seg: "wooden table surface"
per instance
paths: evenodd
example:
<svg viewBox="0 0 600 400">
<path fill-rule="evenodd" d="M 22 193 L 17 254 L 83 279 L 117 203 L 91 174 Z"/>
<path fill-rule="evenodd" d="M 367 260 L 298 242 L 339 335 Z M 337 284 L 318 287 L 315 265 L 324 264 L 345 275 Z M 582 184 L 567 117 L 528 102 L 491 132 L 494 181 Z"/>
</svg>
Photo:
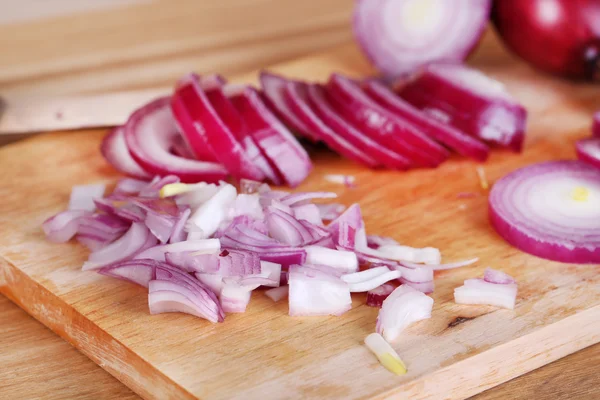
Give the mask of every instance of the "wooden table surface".
<svg viewBox="0 0 600 400">
<path fill-rule="evenodd" d="M 48 0 L 44 2 L 0 0 L 0 95 L 6 98 L 105 91 L 167 85 L 188 71 L 218 71 L 227 75 L 261 67 L 340 44 L 351 40 L 349 22 L 352 0 L 305 1 L 283 0 L 130 0 L 117 2 L 112 0 Z M 0 296 L 0 398 L 21 399 L 129 399 L 139 398 L 123 385 L 6 299 Z M 595 345 L 476 396 L 477 400 L 510 399 L 593 399 L 600 397 L 600 378 L 595 367 L 600 364 L 600 345 Z M 510 359 L 505 366 L 510 369 Z"/>
</svg>

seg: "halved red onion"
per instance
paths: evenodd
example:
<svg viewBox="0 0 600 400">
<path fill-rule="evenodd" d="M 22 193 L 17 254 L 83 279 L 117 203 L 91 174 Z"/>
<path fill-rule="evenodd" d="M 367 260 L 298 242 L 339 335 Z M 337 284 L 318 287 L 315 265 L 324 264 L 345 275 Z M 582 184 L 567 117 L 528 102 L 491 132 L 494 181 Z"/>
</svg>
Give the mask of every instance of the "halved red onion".
<svg viewBox="0 0 600 400">
<path fill-rule="evenodd" d="M 121 172 L 128 175 L 142 179 L 147 179 L 151 178 L 151 174 L 146 171 L 131 155 L 125 140 L 125 132 L 123 127 L 114 127 L 104 138 L 101 145 L 100 150 L 105 159 L 116 169 Z"/>
<path fill-rule="evenodd" d="M 218 191 L 209 199 L 193 212 L 188 221 L 188 225 L 192 225 L 200 229 L 204 238 L 208 238 L 214 234 L 222 223 L 229 217 L 228 213 L 230 207 L 235 201 L 237 194 L 237 190 L 233 185 L 222 183 L 219 187 Z"/>
<path fill-rule="evenodd" d="M 132 258 L 138 253 L 144 249 L 156 243 L 156 239 L 145 225 L 141 223 L 133 223 L 127 232 L 120 238 L 114 242 L 99 250 L 91 253 L 87 261 L 83 265 L 82 270 L 90 270 L 97 269 L 121 261 L 127 260 Z"/>
<path fill-rule="evenodd" d="M 287 82 L 295 83 L 294 81 L 290 81 L 282 76 L 264 71 L 260 72 L 260 81 L 264 96 L 267 100 L 267 104 L 274 110 L 282 121 L 291 129 L 301 135 L 313 141 L 319 141 L 319 136 L 313 133 L 313 129 L 309 127 L 292 107 L 286 96 L 285 89 Z"/>
<path fill-rule="evenodd" d="M 499 234 L 508 242 L 523 251 L 547 259 L 570 263 L 600 263 L 600 184 L 600 169 L 579 161 L 554 161 L 531 165 L 512 172 L 495 183 L 489 195 L 489 210 L 491 223 Z"/>
<path fill-rule="evenodd" d="M 106 184 L 93 184 L 89 185 L 83 185 L 73 186 L 71 191 L 68 209 L 71 210 L 76 210 L 95 211 L 96 207 L 94 201 L 95 198 L 102 198 L 106 188 Z"/>
<path fill-rule="evenodd" d="M 306 251 L 306 261 L 308 264 L 323 265 L 331 267 L 343 273 L 352 273 L 358 271 L 358 261 L 356 256 L 357 255 L 350 251 L 336 250 L 318 246 L 308 246 L 303 249 Z"/>
<path fill-rule="evenodd" d="M 376 288 L 394 279 L 400 278 L 401 272 L 397 270 L 393 271 L 384 266 L 381 266 L 350 274 L 346 274 L 341 277 L 342 280 L 348 283 L 351 292 L 366 292 Z"/>
<path fill-rule="evenodd" d="M 219 252 L 220 248 L 220 243 L 219 239 L 200 239 L 198 240 L 190 240 L 174 243 L 155 246 L 148 248 L 135 256 L 136 259 L 150 259 L 163 262 L 166 262 L 165 255 L 166 253 L 187 252 L 191 252 L 211 254 Z"/>
<path fill-rule="evenodd" d="M 169 107 L 170 98 L 161 98 L 144 106 L 133 113 L 125 125 L 125 140 L 133 158 L 146 170 L 154 174 L 163 175 L 175 175 L 185 182 L 194 182 L 203 181 L 214 182 L 226 179 L 228 172 L 223 166 L 215 163 L 187 159 L 173 155 L 169 152 L 170 144 L 179 134 Z"/>
<path fill-rule="evenodd" d="M 130 178 L 123 178 L 118 181 L 114 189 L 113 193 L 119 194 L 132 195 L 136 195 L 141 191 L 148 186 L 149 182 L 147 181 Z"/>
<path fill-rule="evenodd" d="M 342 135 L 326 124 L 318 115 L 311 104 L 308 95 L 308 85 L 301 82 L 288 81 L 285 85 L 284 90 L 286 99 L 289 104 L 290 110 L 306 125 L 309 132 L 316 137 L 316 140 L 322 140 L 331 149 L 344 157 L 371 168 L 377 167 L 380 164 L 374 158 L 366 154 L 363 150 L 350 142 Z"/>
<path fill-rule="evenodd" d="M 246 155 L 244 150 L 232 132 L 213 107 L 197 80 L 193 79 L 190 83 L 178 88 L 173 96 L 171 104 L 174 115 L 198 157 L 202 156 L 195 150 L 199 147 L 203 149 L 208 147 L 214 155 L 217 161 L 221 163 L 231 175 L 238 179 L 243 178 L 261 180 L 265 178 L 263 173 Z"/>
<path fill-rule="evenodd" d="M 388 168 L 402 170 L 409 168 L 411 164 L 410 160 L 402 155 L 395 152 L 380 143 L 348 122 L 344 116 L 336 110 L 327 97 L 324 88 L 318 85 L 310 85 L 307 89 L 307 94 L 311 107 L 323 122 L 342 138 L 350 143 L 357 148 L 363 150 L 371 158 L 376 161 L 377 166 L 382 165 Z"/>
<path fill-rule="evenodd" d="M 433 299 L 407 285 L 401 285 L 392 292 L 384 301 L 378 315 L 376 329 L 377 333 L 379 333 L 389 342 L 395 341 L 403 330 L 409 325 L 418 321 L 430 318 L 433 305 Z"/>
<path fill-rule="evenodd" d="M 353 23 L 354 34 L 363 51 L 379 70 L 389 76 L 396 77 L 408 73 L 432 62 L 443 60 L 454 62 L 461 62 L 474 50 L 488 22 L 492 0 L 463 0 L 451 2 L 444 0 L 427 1 L 413 0 L 358 0 L 355 5 Z"/>
<path fill-rule="evenodd" d="M 247 129 L 241 116 L 230 101 L 223 92 L 223 86 L 227 83 L 225 79 L 219 75 L 204 75 L 199 78 L 200 86 L 205 93 L 211 105 L 225 125 L 229 128 L 229 130 L 237 140 L 241 142 L 246 135 Z"/>
<path fill-rule="evenodd" d="M 289 186 L 294 187 L 301 183 L 313 168 L 309 157 L 304 149 L 287 129 L 269 110 L 267 106 L 263 103 L 258 92 L 252 88 L 247 86 L 237 87 L 228 85 L 225 89 L 225 93 L 231 100 L 241 114 L 247 126 L 252 137 L 261 150 L 274 165 Z"/>
<path fill-rule="evenodd" d="M 348 285 L 337 276 L 316 268 L 309 266 L 295 266 L 290 268 L 289 275 L 289 316 L 298 316 L 333 315 L 338 316 L 351 309 L 352 302 Z"/>
<path fill-rule="evenodd" d="M 398 118 L 373 100 L 363 91 L 357 82 L 338 74 L 332 74 L 327 85 L 327 92 L 333 100 L 338 110 L 342 112 L 344 116 L 354 123 L 375 140 L 397 153 L 403 155 L 419 165 L 428 166 L 436 166 L 447 159 L 449 155 L 448 151 L 436 142 L 425 135 L 413 125 L 404 120 Z"/>
<path fill-rule="evenodd" d="M 372 307 L 381 307 L 385 299 L 394 291 L 396 287 L 391 284 L 387 283 L 368 291 L 367 294 L 366 305 Z"/>
<path fill-rule="evenodd" d="M 427 115 L 397 95 L 389 88 L 382 83 L 375 80 L 369 80 L 364 83 L 365 92 L 369 95 L 383 107 L 394 113 L 394 115 L 407 121 L 434 139 L 453 150 L 462 155 L 470 157 L 480 161 L 485 161 L 489 154 L 489 147 L 475 138 L 457 129 L 452 126 L 441 122 Z"/>
<path fill-rule="evenodd" d="M 527 111 L 509 94 L 501 83 L 485 75 L 481 72 L 463 65 L 453 64 L 435 64 L 427 67 L 416 77 L 405 83 L 400 89 L 400 95 L 409 102 L 432 117 L 449 124 L 477 138 L 489 143 L 510 148 L 515 151 L 521 151 L 524 139 Z"/>
<path fill-rule="evenodd" d="M 289 286 L 286 285 L 274 288 L 264 291 L 265 295 L 275 302 L 277 302 L 282 299 L 288 296 L 289 290 Z"/>
<path fill-rule="evenodd" d="M 505 284 L 497 284 L 488 282 L 482 279 L 466 279 L 463 286 L 459 287 L 454 290 L 454 296 L 456 304 L 474 304 L 489 305 L 511 309 L 514 309 L 517 292 L 517 286 L 515 283 Z"/>
<path fill-rule="evenodd" d="M 600 137 L 600 111 L 596 111 L 593 116 L 592 129 L 592 135 L 595 137 Z"/>
<path fill-rule="evenodd" d="M 156 278 L 155 270 L 157 265 L 161 264 L 154 260 L 128 260 L 126 261 L 118 262 L 99 269 L 98 273 L 108 276 L 132 282 L 145 287 L 148 287 L 150 281 Z"/>
<path fill-rule="evenodd" d="M 484 277 L 483 279 L 487 282 L 497 284 L 511 284 L 516 282 L 514 278 L 507 274 L 501 271 L 495 270 L 488 267 L 484 272 Z"/>
<path fill-rule="evenodd" d="M 596 167 L 600 169 L 600 137 L 594 137 L 580 140 L 576 142 L 576 147 L 577 155 L 578 159 Z"/>
<path fill-rule="evenodd" d="M 80 224 L 81 218 L 89 214 L 87 211 L 81 210 L 67 210 L 59 213 L 49 218 L 42 224 L 42 228 L 48 240 L 58 243 L 67 242 L 77 234 Z"/>
</svg>

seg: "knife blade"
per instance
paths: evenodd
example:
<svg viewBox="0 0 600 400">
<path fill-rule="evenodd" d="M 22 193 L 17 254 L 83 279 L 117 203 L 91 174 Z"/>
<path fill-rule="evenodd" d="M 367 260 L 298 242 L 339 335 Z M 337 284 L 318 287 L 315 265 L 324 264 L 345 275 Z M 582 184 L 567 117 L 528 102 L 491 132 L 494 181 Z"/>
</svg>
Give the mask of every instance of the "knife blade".
<svg viewBox="0 0 600 400">
<path fill-rule="evenodd" d="M 156 98 L 168 95 L 173 92 L 171 88 L 154 88 L 141 90 L 89 95 L 77 95 L 62 97 L 28 99 L 24 98 L 14 99 L 0 99 L 0 135 L 30 134 L 30 133 L 116 126 L 125 123 L 132 112 L 143 105 Z"/>
</svg>

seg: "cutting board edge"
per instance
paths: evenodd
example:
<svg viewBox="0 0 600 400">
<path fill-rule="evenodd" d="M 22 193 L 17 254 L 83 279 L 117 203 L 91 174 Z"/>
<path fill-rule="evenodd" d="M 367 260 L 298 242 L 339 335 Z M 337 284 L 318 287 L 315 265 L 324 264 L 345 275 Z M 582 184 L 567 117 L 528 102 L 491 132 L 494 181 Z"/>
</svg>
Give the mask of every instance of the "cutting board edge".
<svg viewBox="0 0 600 400">
<path fill-rule="evenodd" d="M 26 312 L 73 346 L 144 399 L 164 399 L 168 398 L 187 399 L 198 399 L 196 397 L 174 382 L 133 351 L 92 322 L 70 305 L 34 279 L 30 277 L 10 262 L 0 255 L 0 292 Z M 50 315 L 46 306 L 50 300 L 55 306 Z M 87 330 L 83 328 L 83 324 L 89 324 L 91 329 Z M 24 300 L 25 296 L 29 296 L 29 307 Z M 121 372 L 128 368 L 134 368 L 129 373 Z M 33 301 L 31 297 L 37 297 L 38 301 Z"/>
</svg>

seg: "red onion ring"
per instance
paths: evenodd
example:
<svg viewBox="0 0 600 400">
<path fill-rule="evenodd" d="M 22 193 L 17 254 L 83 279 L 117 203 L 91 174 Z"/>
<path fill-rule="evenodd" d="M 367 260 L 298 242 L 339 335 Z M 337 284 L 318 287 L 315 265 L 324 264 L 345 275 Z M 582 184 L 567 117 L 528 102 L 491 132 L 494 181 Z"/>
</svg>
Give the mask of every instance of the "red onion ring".
<svg viewBox="0 0 600 400">
<path fill-rule="evenodd" d="M 143 179 L 148 179 L 152 176 L 142 168 L 131 155 L 126 143 L 124 133 L 124 127 L 114 127 L 103 139 L 100 150 L 105 159 L 116 169 L 124 174 Z"/>
</svg>

